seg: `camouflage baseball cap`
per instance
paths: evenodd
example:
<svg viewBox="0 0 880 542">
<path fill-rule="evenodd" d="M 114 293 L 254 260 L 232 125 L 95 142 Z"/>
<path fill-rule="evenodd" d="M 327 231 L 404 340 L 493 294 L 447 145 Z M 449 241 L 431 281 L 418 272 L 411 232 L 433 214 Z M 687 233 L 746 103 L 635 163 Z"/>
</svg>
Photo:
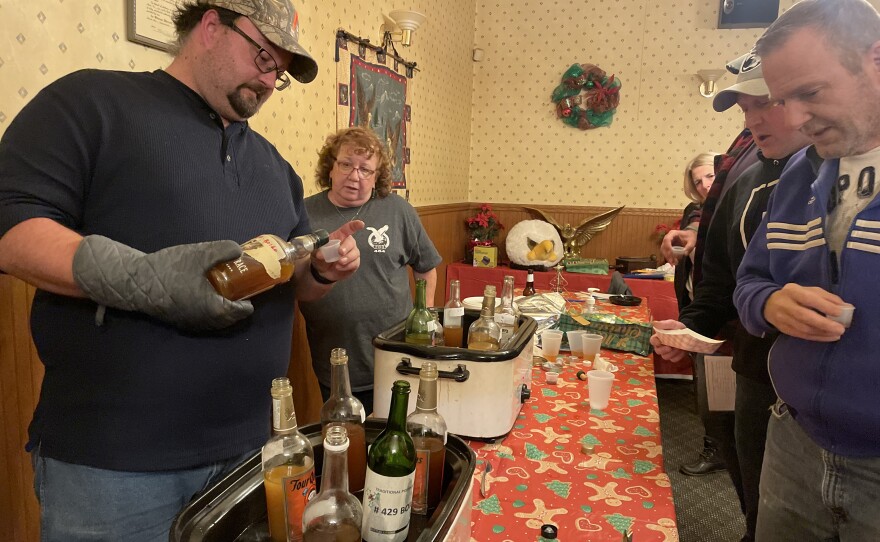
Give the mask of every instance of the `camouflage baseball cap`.
<svg viewBox="0 0 880 542">
<path fill-rule="evenodd" d="M 297 11 L 289 0 L 200 0 L 200 3 L 227 9 L 234 12 L 247 17 L 263 34 L 274 45 L 293 54 L 293 59 L 286 70 L 290 75 L 302 83 L 308 83 L 316 78 L 318 71 L 317 64 L 310 54 L 298 43 L 299 33 L 299 23 Z"/>
</svg>

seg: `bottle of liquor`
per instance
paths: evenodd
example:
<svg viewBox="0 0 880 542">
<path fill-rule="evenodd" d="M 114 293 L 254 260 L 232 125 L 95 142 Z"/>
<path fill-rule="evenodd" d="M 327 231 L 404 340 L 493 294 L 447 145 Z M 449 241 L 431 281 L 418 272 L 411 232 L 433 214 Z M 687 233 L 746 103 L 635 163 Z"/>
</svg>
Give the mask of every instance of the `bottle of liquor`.
<svg viewBox="0 0 880 542">
<path fill-rule="evenodd" d="M 505 345 L 513 336 L 515 331 L 516 315 L 513 307 L 514 285 L 514 277 L 509 275 L 504 277 L 500 306 L 496 312 L 494 318 L 501 328 L 501 332 L 500 345 Z"/>
<path fill-rule="evenodd" d="M 495 307 L 495 298 L 496 290 L 494 285 L 487 285 L 484 290 L 484 294 L 480 318 L 474 321 L 470 326 L 468 332 L 468 348 L 477 350 L 496 351 L 500 349 L 501 328 L 495 321 L 494 317 Z"/>
<path fill-rule="evenodd" d="M 406 419 L 406 428 L 414 442 L 417 458 L 413 494 L 412 513 L 426 515 L 437 506 L 441 498 L 447 428 L 446 422 L 437 411 L 438 381 L 438 370 L 435 362 L 426 361 L 421 366 L 419 387 L 416 408 Z"/>
<path fill-rule="evenodd" d="M 436 328 L 436 325 L 433 316 L 426 306 L 426 280 L 422 279 L 416 279 L 416 294 L 414 307 L 407 318 L 405 326 L 405 342 L 407 343 L 432 345 L 433 334 Z"/>
<path fill-rule="evenodd" d="M 323 448 L 324 452 L 320 492 L 306 507 L 302 519 L 304 542 L 361 542 L 360 529 L 363 514 L 361 502 L 349 491 L 346 458 L 349 445 L 346 428 L 341 425 L 333 425 L 326 431 Z"/>
<path fill-rule="evenodd" d="M 534 275 L 533 270 L 529 269 L 527 273 L 527 279 L 525 288 L 523 290 L 523 296 L 530 296 L 535 295 L 534 280 Z"/>
<path fill-rule="evenodd" d="M 269 234 L 260 235 L 241 245 L 244 254 L 238 259 L 218 264 L 207 273 L 208 279 L 220 295 L 234 301 L 248 298 L 267 290 L 279 284 L 289 281 L 293 276 L 296 260 L 307 256 L 329 241 L 328 231 L 318 229 L 314 233 L 304 235 L 285 241 L 277 236 Z"/>
<path fill-rule="evenodd" d="M 458 347 L 463 347 L 463 333 L 462 320 L 464 313 L 464 307 L 460 299 L 460 280 L 452 280 L 450 283 L 450 290 L 449 299 L 445 305 L 443 311 L 444 337 L 445 346 Z"/>
<path fill-rule="evenodd" d="M 416 453 L 412 440 L 406 431 L 406 416 L 410 391 L 410 384 L 402 379 L 393 383 L 389 415 L 386 427 L 373 443 L 370 449 L 363 501 L 364 514 L 361 535 L 366 542 L 401 542 L 406 540 L 408 534 L 416 460 Z"/>
<path fill-rule="evenodd" d="M 272 381 L 273 423 L 274 434 L 262 448 L 262 467 L 267 503 L 270 538 L 272 542 L 298 542 L 302 540 L 302 518 L 307 502 L 314 497 L 315 491 L 314 453 L 310 442 L 298 430 L 292 397 L 292 388 L 287 378 L 277 378 Z"/>
<path fill-rule="evenodd" d="M 348 369 L 348 357 L 345 349 L 336 348 L 331 351 L 330 359 L 331 373 L 331 395 L 321 408 L 320 415 L 323 435 L 326 439 L 328 429 L 332 426 L 341 425 L 346 429 L 349 443 L 347 457 L 348 487 L 351 492 L 356 493 L 363 489 L 366 470 L 366 445 L 364 425 L 366 414 L 362 403 L 354 397 L 351 391 Z"/>
</svg>

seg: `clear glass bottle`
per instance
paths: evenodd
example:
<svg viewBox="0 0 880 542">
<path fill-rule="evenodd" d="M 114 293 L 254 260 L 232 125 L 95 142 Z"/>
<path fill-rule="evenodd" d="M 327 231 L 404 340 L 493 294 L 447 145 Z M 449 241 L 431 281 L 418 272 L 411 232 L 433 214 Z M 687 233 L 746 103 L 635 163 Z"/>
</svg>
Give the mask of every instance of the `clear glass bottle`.
<svg viewBox="0 0 880 542">
<path fill-rule="evenodd" d="M 420 378 L 416 408 L 407 418 L 406 427 L 414 443 L 417 458 L 413 494 L 412 513 L 426 515 L 437 506 L 441 499 L 447 429 L 446 421 L 437 411 L 438 381 L 438 368 L 435 362 L 425 361 L 420 368 Z"/>
<path fill-rule="evenodd" d="M 238 259 L 218 264 L 207 272 L 208 279 L 220 295 L 234 301 L 248 298 L 267 290 L 279 284 L 289 281 L 293 276 L 296 260 L 307 256 L 329 241 L 328 231 L 319 229 L 313 233 L 300 236 L 286 241 L 277 236 L 270 234 L 261 235 L 242 244 L 243 255 Z"/>
<path fill-rule="evenodd" d="M 288 378 L 277 378 L 272 381 L 273 425 L 274 434 L 262 448 L 262 468 L 266 493 L 270 538 L 272 542 L 298 542 L 302 540 L 302 523 L 303 513 L 307 503 L 315 494 L 314 452 L 308 439 L 298 431 L 292 396 L 292 389 Z"/>
<path fill-rule="evenodd" d="M 409 528 L 413 487 L 416 463 L 416 454 L 413 442 L 406 430 L 406 418 L 410 386 L 407 381 L 399 380 L 393 383 L 389 415 L 386 427 L 373 443 L 369 451 L 363 503 L 364 512 L 361 535 L 366 542 L 401 542 L 406 540 Z"/>
<path fill-rule="evenodd" d="M 500 344 L 505 345 L 513 336 L 516 329 L 516 315 L 513 307 L 514 287 L 514 277 L 509 275 L 504 277 L 500 305 L 494 316 L 495 320 L 501 328 L 501 333 Z"/>
<path fill-rule="evenodd" d="M 405 326 L 405 343 L 431 345 L 433 340 L 433 336 L 436 326 L 433 315 L 426 307 L 426 280 L 422 279 L 416 279 L 416 294 L 414 307 L 407 318 Z"/>
<path fill-rule="evenodd" d="M 303 528 L 304 542 L 361 542 L 360 530 L 363 512 L 361 503 L 349 490 L 346 458 L 349 444 L 346 428 L 341 425 L 333 425 L 326 432 L 323 445 L 323 463 L 320 490 L 315 498 L 306 505 L 303 517 Z"/>
<path fill-rule="evenodd" d="M 536 292 L 534 286 L 534 274 L 532 269 L 528 269 L 527 276 L 526 284 L 523 290 L 523 296 L 527 297 L 530 296 L 535 295 Z"/>
<path fill-rule="evenodd" d="M 460 280 L 452 280 L 450 283 L 450 291 L 449 298 L 443 309 L 444 342 L 445 346 L 458 347 L 463 347 L 463 325 L 462 320 L 464 313 L 464 307 L 460 299 Z"/>
<path fill-rule="evenodd" d="M 428 310 L 431 312 L 434 323 L 434 328 L 431 333 L 432 340 L 431 344 L 435 346 L 443 346 L 445 343 L 444 328 L 440 321 L 440 310 L 432 308 Z"/>
<path fill-rule="evenodd" d="M 480 318 L 476 320 L 470 325 L 468 332 L 467 344 L 469 349 L 489 351 L 496 351 L 500 349 L 501 327 L 496 323 L 494 318 L 495 308 L 495 298 L 496 290 L 494 285 L 485 286 Z"/>
<path fill-rule="evenodd" d="M 321 408 L 320 415 L 323 436 L 326 438 L 328 430 L 331 426 L 338 425 L 344 426 L 347 432 L 349 443 L 347 457 L 348 487 L 351 492 L 356 493 L 363 489 L 366 469 L 366 445 L 364 423 L 366 412 L 361 402 L 351 392 L 348 368 L 348 356 L 345 349 L 336 348 L 331 351 L 330 359 L 331 375 L 330 396 Z"/>
</svg>

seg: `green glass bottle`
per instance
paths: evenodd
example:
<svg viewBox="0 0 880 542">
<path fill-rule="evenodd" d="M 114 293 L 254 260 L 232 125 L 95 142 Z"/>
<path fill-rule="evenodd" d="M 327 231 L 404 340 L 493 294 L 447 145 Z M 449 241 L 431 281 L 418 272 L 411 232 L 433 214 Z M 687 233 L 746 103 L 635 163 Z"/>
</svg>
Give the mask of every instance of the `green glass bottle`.
<svg viewBox="0 0 880 542">
<path fill-rule="evenodd" d="M 433 314 L 427 309 L 426 302 L 426 280 L 422 279 L 416 279 L 416 294 L 415 305 L 407 318 L 405 326 L 405 343 L 432 345 L 436 324 Z"/>
<path fill-rule="evenodd" d="M 393 383 L 389 415 L 386 427 L 373 443 L 369 451 L 363 503 L 363 522 L 360 536 L 367 542 L 401 542 L 407 539 L 410 519 L 416 463 L 416 453 L 413 441 L 406 430 L 408 399 L 411 390 L 408 382 L 399 379 Z"/>
</svg>

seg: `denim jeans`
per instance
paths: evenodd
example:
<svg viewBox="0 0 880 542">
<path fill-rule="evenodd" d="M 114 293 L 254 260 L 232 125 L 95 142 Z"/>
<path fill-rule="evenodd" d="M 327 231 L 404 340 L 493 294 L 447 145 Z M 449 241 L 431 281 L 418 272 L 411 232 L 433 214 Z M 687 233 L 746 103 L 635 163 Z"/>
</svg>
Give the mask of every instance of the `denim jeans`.
<svg viewBox="0 0 880 542">
<path fill-rule="evenodd" d="M 864 542 L 880 540 L 880 458 L 853 458 L 834 454 L 817 446 L 800 427 L 785 404 L 779 400 L 773 408 L 769 426 L 761 482 L 757 535 L 757 542 L 816 541 Z"/>
<path fill-rule="evenodd" d="M 39 445 L 31 452 L 35 475 L 34 489 L 41 508 L 41 542 L 167 542 L 172 523 L 176 515 L 192 498 L 218 481 L 257 451 L 199 468 L 159 472 L 127 472 L 107 470 L 64 462 L 40 456 Z"/>
</svg>

